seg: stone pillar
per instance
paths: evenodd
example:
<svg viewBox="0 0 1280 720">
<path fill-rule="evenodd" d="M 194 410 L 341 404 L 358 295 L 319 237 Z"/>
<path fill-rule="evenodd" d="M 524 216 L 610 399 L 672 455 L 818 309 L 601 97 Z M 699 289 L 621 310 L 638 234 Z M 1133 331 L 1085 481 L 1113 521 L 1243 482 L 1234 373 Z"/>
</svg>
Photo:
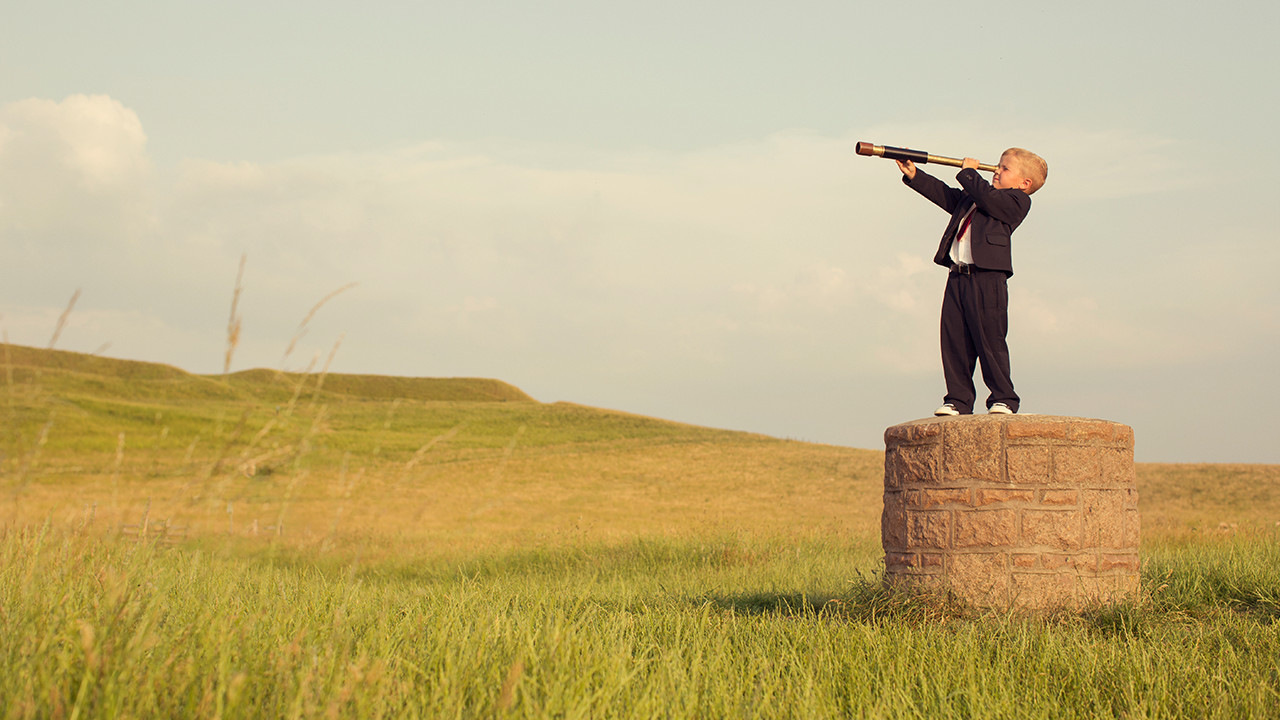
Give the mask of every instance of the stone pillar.
<svg viewBox="0 0 1280 720">
<path fill-rule="evenodd" d="M 963 602 L 981 607 L 1042 609 L 1114 601 L 1136 592 L 1139 580 L 1139 519 L 1133 456 L 1134 437 L 1131 427 L 1108 421 L 1044 415 L 973 415 L 917 420 L 887 428 L 882 533 L 887 583 L 948 594 Z"/>
</svg>

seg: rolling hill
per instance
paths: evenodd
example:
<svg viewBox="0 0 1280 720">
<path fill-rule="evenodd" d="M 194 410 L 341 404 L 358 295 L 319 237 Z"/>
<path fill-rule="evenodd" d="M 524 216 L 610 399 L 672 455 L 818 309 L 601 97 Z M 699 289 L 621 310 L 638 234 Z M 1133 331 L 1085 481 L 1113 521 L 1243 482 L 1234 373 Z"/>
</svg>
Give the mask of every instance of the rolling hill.
<svg viewBox="0 0 1280 720">
<path fill-rule="evenodd" d="M 115 528 L 143 517 L 160 517 L 198 533 L 262 534 L 264 528 L 298 542 L 359 536 L 371 542 L 409 537 L 436 548 L 495 543 L 514 545 L 588 535 L 604 539 L 638 534 L 708 532 L 868 532 L 878 524 L 881 456 L 878 452 L 786 441 L 749 433 L 713 429 L 562 402 L 541 404 L 511 385 L 495 380 L 287 374 L 257 369 L 223 376 L 199 376 L 168 366 L 9 345 L 3 357 L 6 387 L 3 470 L 19 521 L 83 522 L 86 514 Z"/>
<path fill-rule="evenodd" d="M 261 369 L 214 376 L 192 374 L 166 365 L 7 345 L 2 353 L 4 396 L 0 401 L 0 485 L 9 500 L 1 517 L 15 524 L 50 521 L 112 529 L 155 516 L 198 534 L 218 533 L 243 538 L 270 536 L 273 542 L 340 544 L 357 538 L 361 547 L 397 544 L 437 552 L 491 545 L 553 544 L 586 537 L 604 541 L 657 534 L 796 534 L 877 539 L 884 456 L 877 450 L 818 445 L 703 427 L 562 402 L 542 403 L 501 380 L 282 373 Z M 1280 466 L 1139 464 L 1138 469 L 1144 536 L 1223 531 L 1280 522 Z"/>
</svg>

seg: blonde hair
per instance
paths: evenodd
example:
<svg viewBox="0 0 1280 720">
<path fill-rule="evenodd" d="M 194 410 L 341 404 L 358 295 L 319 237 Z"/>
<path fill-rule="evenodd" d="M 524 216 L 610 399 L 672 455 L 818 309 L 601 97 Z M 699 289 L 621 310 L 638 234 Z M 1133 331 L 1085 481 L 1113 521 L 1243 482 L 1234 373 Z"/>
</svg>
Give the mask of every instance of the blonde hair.
<svg viewBox="0 0 1280 720">
<path fill-rule="evenodd" d="M 1032 184 L 1027 193 L 1031 194 L 1041 188 L 1047 180 L 1048 170 L 1047 162 L 1039 156 L 1025 149 L 1013 147 L 1005 150 L 1002 156 L 1010 155 L 1018 162 L 1023 175 L 1031 180 Z"/>
</svg>

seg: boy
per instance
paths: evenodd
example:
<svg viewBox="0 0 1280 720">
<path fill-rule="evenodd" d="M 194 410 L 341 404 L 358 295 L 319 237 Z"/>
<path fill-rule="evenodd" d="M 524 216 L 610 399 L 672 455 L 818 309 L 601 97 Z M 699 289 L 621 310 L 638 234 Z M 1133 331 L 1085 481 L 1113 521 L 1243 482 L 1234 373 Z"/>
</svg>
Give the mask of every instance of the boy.
<svg viewBox="0 0 1280 720">
<path fill-rule="evenodd" d="M 1007 279 L 1013 274 L 1010 247 L 1011 235 L 1031 209 L 1031 195 L 1046 182 L 1048 169 L 1043 158 L 1020 148 L 1006 149 L 990 184 L 977 173 L 978 160 L 965 158 L 957 178 L 963 190 L 953 188 L 915 167 L 914 162 L 897 160 L 904 183 L 952 215 L 933 261 L 950 269 L 942 306 L 941 321 L 941 351 L 947 392 L 935 415 L 948 416 L 972 414 L 976 398 L 973 376 L 976 362 L 980 363 L 983 380 L 990 392 L 985 404 L 990 414 L 1016 414 L 1020 403 L 1011 379 L 1007 341 Z"/>
</svg>

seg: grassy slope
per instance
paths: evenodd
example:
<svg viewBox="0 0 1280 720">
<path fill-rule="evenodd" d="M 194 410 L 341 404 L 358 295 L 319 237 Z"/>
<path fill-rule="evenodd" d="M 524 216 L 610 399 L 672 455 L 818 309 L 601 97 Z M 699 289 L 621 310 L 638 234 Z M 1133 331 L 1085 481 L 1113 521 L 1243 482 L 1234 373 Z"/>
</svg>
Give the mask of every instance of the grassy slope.
<svg viewBox="0 0 1280 720">
<path fill-rule="evenodd" d="M 515 388 L 495 380 L 286 375 L 260 370 L 207 378 L 156 365 L 9 346 L 5 370 L 8 376 L 3 470 L 10 492 L 9 515 L 28 522 L 50 517 L 59 522 L 134 523 L 145 514 L 187 526 L 193 534 L 223 533 L 251 542 L 273 525 L 286 528 L 271 539 L 334 546 L 358 536 L 362 552 L 405 545 L 439 554 L 481 548 L 692 533 L 872 533 L 878 524 L 881 459 L 877 452 L 778 440 L 759 435 L 710 429 L 567 403 L 540 404 Z"/>
<path fill-rule="evenodd" d="M 4 345 L 3 456 L 0 465 L 10 495 L 9 518 L 72 520 L 86 515 L 118 525 L 148 514 L 188 526 L 191 533 L 248 534 L 281 524 L 296 542 L 355 536 L 390 546 L 411 538 L 416 547 L 442 549 L 686 533 L 829 533 L 874 537 L 878 524 L 882 458 L 880 452 L 785 441 L 752 434 L 716 430 L 566 403 L 543 404 L 497 380 L 286 374 L 257 369 L 223 376 L 197 376 L 169 366 Z M 1280 466 L 1138 465 L 1146 539 L 1280 523 Z"/>
</svg>

